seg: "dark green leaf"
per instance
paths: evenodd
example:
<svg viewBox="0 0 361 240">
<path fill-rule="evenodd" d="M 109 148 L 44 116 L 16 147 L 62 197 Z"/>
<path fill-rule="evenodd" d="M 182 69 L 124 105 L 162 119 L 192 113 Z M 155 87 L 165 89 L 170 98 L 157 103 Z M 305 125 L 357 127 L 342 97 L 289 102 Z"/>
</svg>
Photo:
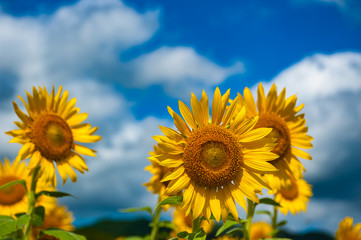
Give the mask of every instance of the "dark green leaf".
<svg viewBox="0 0 361 240">
<path fill-rule="evenodd" d="M 36 199 L 42 195 L 45 195 L 51 197 L 57 198 L 69 196 L 76 198 L 72 195 L 64 192 L 54 191 L 40 191 L 42 192 L 38 192 L 35 196 Z"/>
<path fill-rule="evenodd" d="M 192 239 L 197 240 L 205 240 L 206 238 L 206 234 L 203 228 L 200 228 L 195 234 L 194 238 Z"/>
<path fill-rule="evenodd" d="M 25 180 L 17 180 L 15 181 L 9 182 L 1 186 L 0 185 L 0 190 L 1 190 L 16 184 L 20 184 L 23 185 L 27 193 L 28 191 Z"/>
<path fill-rule="evenodd" d="M 169 197 L 165 199 L 158 203 L 158 204 L 153 211 L 153 215 L 155 211 L 160 207 L 164 205 L 170 204 L 171 205 L 179 205 L 181 204 L 183 200 L 183 196 L 173 196 Z"/>
<path fill-rule="evenodd" d="M 17 213 L 15 214 L 16 218 L 20 218 L 19 217 L 26 214 L 25 212 L 20 212 L 22 213 Z"/>
<path fill-rule="evenodd" d="M 41 226 L 43 223 L 45 214 L 45 210 L 43 206 L 39 206 L 35 208 L 33 218 L 33 225 L 37 226 Z"/>
<path fill-rule="evenodd" d="M 287 221 L 285 220 L 278 222 L 277 227 L 279 227 L 283 226 L 287 224 Z"/>
<path fill-rule="evenodd" d="M 237 224 L 239 224 L 239 222 L 235 221 L 233 221 L 229 220 L 221 226 L 218 230 L 216 234 L 216 238 L 217 237 L 223 232 L 229 228 Z"/>
<path fill-rule="evenodd" d="M 151 214 L 152 216 L 152 210 L 151 208 L 147 206 L 147 207 L 134 208 L 120 209 L 118 210 L 119 212 L 128 213 L 136 212 L 141 211 L 145 211 Z"/>
<path fill-rule="evenodd" d="M 274 200 L 270 198 L 262 198 L 259 203 L 261 204 L 265 204 L 270 205 L 281 207 L 281 205 Z"/>
<path fill-rule="evenodd" d="M 187 231 L 184 231 L 179 233 L 178 232 L 177 237 L 181 238 L 185 238 L 190 235 L 189 234 Z"/>
<path fill-rule="evenodd" d="M 84 236 L 62 230 L 58 229 L 50 229 L 46 230 L 40 231 L 44 234 L 48 235 L 53 236 L 61 240 L 86 240 L 86 238 Z"/>
</svg>

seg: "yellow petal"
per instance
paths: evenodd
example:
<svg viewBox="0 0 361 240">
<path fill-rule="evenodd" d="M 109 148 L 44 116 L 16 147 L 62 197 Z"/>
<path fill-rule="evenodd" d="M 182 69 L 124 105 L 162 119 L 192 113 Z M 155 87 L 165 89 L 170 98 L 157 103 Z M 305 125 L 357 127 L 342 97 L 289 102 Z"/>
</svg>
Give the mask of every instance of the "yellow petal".
<svg viewBox="0 0 361 240">
<path fill-rule="evenodd" d="M 172 171 L 167 172 L 167 174 L 165 175 L 161 181 L 162 182 L 164 182 L 172 180 L 178 178 L 184 173 L 185 169 L 185 168 L 181 166 L 182 167 L 177 168 L 176 170 L 172 172 Z"/>
<path fill-rule="evenodd" d="M 223 121 L 222 125 L 227 126 L 232 119 L 234 113 L 236 109 L 238 102 L 239 96 L 237 96 L 233 101 L 232 103 L 227 110 L 224 117 L 222 121 Z"/>
<path fill-rule="evenodd" d="M 291 148 L 292 154 L 293 154 L 301 158 L 309 160 L 312 160 L 312 156 L 306 152 L 297 148 Z"/>
<path fill-rule="evenodd" d="M 209 104 L 207 95 L 203 89 L 202 93 L 201 100 L 200 102 L 203 114 L 204 115 L 202 115 L 204 119 L 203 120 L 204 123 L 207 124 L 209 119 Z"/>
<path fill-rule="evenodd" d="M 209 190 L 210 192 L 210 204 L 211 210 L 217 222 L 219 222 L 221 217 L 221 211 L 220 200 L 218 199 L 216 190 L 213 188 Z"/>
<path fill-rule="evenodd" d="M 188 186 L 190 179 L 187 174 L 183 174 L 182 176 L 177 179 L 171 181 L 168 186 L 164 194 L 169 195 L 177 194 L 178 193 L 186 187 Z"/>
<path fill-rule="evenodd" d="M 197 124 L 196 123 L 193 115 L 190 109 L 181 101 L 179 101 L 179 106 L 180 112 L 182 116 L 190 127 L 193 129 L 195 129 L 197 128 Z"/>
<path fill-rule="evenodd" d="M 256 116 L 258 114 L 257 111 L 255 101 L 251 92 L 249 88 L 247 87 L 246 87 L 243 92 L 243 95 L 245 100 L 245 104 L 247 108 L 247 113 L 251 116 Z"/>
<path fill-rule="evenodd" d="M 271 164 L 265 161 L 261 161 L 257 159 L 249 160 L 245 160 L 244 158 L 244 164 L 246 167 L 251 169 L 257 172 L 263 173 L 266 172 L 278 171 L 278 169 L 276 168 Z"/>
<path fill-rule="evenodd" d="M 74 151 L 80 154 L 83 154 L 84 155 L 96 157 L 95 150 L 91 149 L 81 145 L 75 143 L 74 146 Z"/>
<path fill-rule="evenodd" d="M 263 138 L 269 134 L 272 130 L 272 128 L 259 128 L 249 131 L 245 134 L 241 134 L 240 137 L 240 142 L 250 142 L 262 139 Z"/>
<path fill-rule="evenodd" d="M 266 105 L 264 91 L 263 87 L 261 83 L 259 83 L 257 94 L 258 95 L 257 102 L 257 106 L 260 113 L 261 113 L 265 112 L 266 108 Z"/>
<path fill-rule="evenodd" d="M 192 210 L 193 210 L 192 217 L 193 215 L 193 219 L 195 219 L 202 213 L 205 202 L 205 192 L 204 187 L 197 186 L 196 185 L 195 190 L 196 195 L 193 204 L 194 204 Z"/>
<path fill-rule="evenodd" d="M 214 94 L 212 105 L 212 123 L 216 125 L 219 125 L 223 116 L 222 108 L 223 106 L 222 97 L 219 88 L 217 87 Z"/>
</svg>

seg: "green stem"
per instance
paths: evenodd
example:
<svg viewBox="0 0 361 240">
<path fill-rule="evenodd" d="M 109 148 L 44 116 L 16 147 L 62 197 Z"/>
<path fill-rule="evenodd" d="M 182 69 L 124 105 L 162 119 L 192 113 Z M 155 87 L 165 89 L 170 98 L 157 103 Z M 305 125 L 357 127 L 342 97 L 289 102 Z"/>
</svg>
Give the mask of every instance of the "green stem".
<svg viewBox="0 0 361 240">
<path fill-rule="evenodd" d="M 272 220 L 272 237 L 276 237 L 277 233 L 277 224 L 278 212 L 278 208 L 275 206 L 274 205 L 274 210 Z"/>
<path fill-rule="evenodd" d="M 246 240 L 250 240 L 250 234 L 251 226 L 253 218 L 256 205 L 255 206 L 254 202 L 248 199 L 247 200 L 247 205 L 248 203 L 247 209 L 248 207 L 247 214 L 247 221 L 245 225 L 243 233 L 244 233 L 244 239 Z"/>
<path fill-rule="evenodd" d="M 24 230 L 24 240 L 30 240 L 31 234 L 32 223 L 35 206 L 36 201 L 35 197 L 37 181 L 37 177 L 40 167 L 39 165 L 34 171 L 32 176 L 31 187 L 30 192 L 29 190 L 27 194 L 28 198 L 28 210 L 27 215 L 30 216 L 30 221 L 25 225 Z"/>
<path fill-rule="evenodd" d="M 202 220 L 202 217 L 197 217 L 199 218 L 194 219 L 192 223 L 192 233 L 196 233 L 200 228 Z"/>
<path fill-rule="evenodd" d="M 161 214 L 162 208 L 163 207 L 158 207 L 155 214 L 154 218 L 152 219 L 153 223 L 153 227 L 152 228 L 150 240 L 157 240 L 157 236 L 159 228 L 160 212 Z"/>
</svg>

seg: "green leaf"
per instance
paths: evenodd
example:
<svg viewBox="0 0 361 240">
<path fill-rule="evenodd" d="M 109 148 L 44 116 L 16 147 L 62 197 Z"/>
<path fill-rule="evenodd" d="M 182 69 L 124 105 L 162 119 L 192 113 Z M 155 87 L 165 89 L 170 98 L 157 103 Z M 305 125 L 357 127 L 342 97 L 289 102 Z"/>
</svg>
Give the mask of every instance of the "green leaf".
<svg viewBox="0 0 361 240">
<path fill-rule="evenodd" d="M 216 234 L 216 238 L 217 237 L 223 232 L 229 228 L 237 224 L 239 224 L 239 222 L 235 221 L 227 220 L 227 222 L 222 225 L 218 230 Z"/>
<path fill-rule="evenodd" d="M 264 198 L 260 199 L 259 205 L 260 204 L 264 204 L 276 206 L 281 207 L 281 205 L 274 200 L 270 198 Z"/>
<path fill-rule="evenodd" d="M 190 235 L 187 231 L 184 231 L 179 233 L 178 232 L 177 237 L 181 238 L 185 238 Z"/>
<path fill-rule="evenodd" d="M 33 225 L 37 226 L 41 226 L 43 223 L 45 214 L 45 210 L 43 206 L 39 206 L 35 208 L 33 218 Z"/>
<path fill-rule="evenodd" d="M 25 214 L 25 215 L 20 216 L 16 221 L 17 227 L 16 225 L 17 229 L 21 229 L 26 225 L 28 224 L 30 220 L 30 216 Z"/>
<path fill-rule="evenodd" d="M 18 230 L 16 220 L 9 216 L 0 216 L 0 238 L 7 236 L 7 235 L 12 233 Z"/>
<path fill-rule="evenodd" d="M 183 200 L 183 196 L 173 196 L 169 197 L 165 199 L 158 203 L 158 204 L 153 211 L 153 215 L 155 211 L 160 207 L 164 205 L 170 204 L 171 205 L 179 205 L 181 204 Z"/>
<path fill-rule="evenodd" d="M 206 234 L 203 228 L 200 228 L 195 234 L 193 239 L 192 237 L 192 239 L 197 240 L 206 240 Z M 189 239 L 190 240 L 191 240 L 191 238 L 190 236 Z"/>
<path fill-rule="evenodd" d="M 243 232 L 243 228 L 241 227 L 237 227 L 233 228 L 226 232 L 226 235 L 232 235 L 232 236 L 240 233 Z"/>
<path fill-rule="evenodd" d="M 17 213 L 15 214 L 16 218 L 18 218 L 22 216 L 22 215 L 26 215 L 26 213 L 24 212 L 20 212 L 22 213 Z"/>
<path fill-rule="evenodd" d="M 176 237 L 172 238 L 167 240 L 180 240 Z"/>
<path fill-rule="evenodd" d="M 269 211 L 256 211 L 255 214 L 266 214 L 270 216 L 272 216 L 271 212 Z"/>
<path fill-rule="evenodd" d="M 36 192 L 35 197 L 36 199 L 42 195 L 45 195 L 51 197 L 57 198 L 69 196 L 76 198 L 72 195 L 64 192 L 54 191 L 42 191 L 37 193 Z"/>
<path fill-rule="evenodd" d="M 287 221 L 285 220 L 278 222 L 277 227 L 279 227 L 283 226 L 287 224 Z"/>
<path fill-rule="evenodd" d="M 118 211 L 120 212 L 127 213 L 137 212 L 140 211 L 145 211 L 151 214 L 152 216 L 152 211 L 151 207 L 147 207 L 149 206 L 145 207 L 135 208 L 119 209 Z"/>
<path fill-rule="evenodd" d="M 86 238 L 84 236 L 62 230 L 58 229 L 47 229 L 49 230 L 44 230 L 40 232 L 47 235 L 53 236 L 61 240 L 86 240 Z"/>
<path fill-rule="evenodd" d="M 17 180 L 15 181 L 9 182 L 1 186 L 0 185 L 0 190 L 1 190 L 16 184 L 20 184 L 23 185 L 27 193 L 28 191 L 25 180 Z"/>
</svg>

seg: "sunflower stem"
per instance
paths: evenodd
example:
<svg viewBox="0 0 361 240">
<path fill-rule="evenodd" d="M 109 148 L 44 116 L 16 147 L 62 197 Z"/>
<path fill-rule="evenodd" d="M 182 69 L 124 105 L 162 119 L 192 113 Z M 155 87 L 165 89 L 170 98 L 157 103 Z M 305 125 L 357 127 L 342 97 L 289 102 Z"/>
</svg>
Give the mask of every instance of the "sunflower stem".
<svg viewBox="0 0 361 240">
<path fill-rule="evenodd" d="M 278 208 L 275 206 L 274 205 L 274 210 L 272 220 L 272 237 L 276 237 L 277 233 L 277 224 L 278 212 Z"/>
<path fill-rule="evenodd" d="M 250 234 L 251 226 L 253 219 L 255 208 L 256 204 L 255 206 L 254 202 L 247 198 L 247 217 L 247 221 L 244 228 L 244 239 L 246 240 L 250 240 Z"/>
<path fill-rule="evenodd" d="M 192 233 L 196 233 L 200 228 L 202 220 L 202 217 L 197 217 L 199 218 L 194 219 L 192 223 Z"/>
<path fill-rule="evenodd" d="M 24 240 L 30 240 L 32 225 L 33 217 L 35 206 L 36 200 L 35 196 L 36 190 L 37 180 L 38 180 L 37 176 L 40 169 L 40 166 L 38 166 L 34 171 L 32 175 L 31 187 L 27 194 L 28 198 L 28 210 L 27 215 L 30 216 L 30 219 L 24 228 Z"/>
<path fill-rule="evenodd" d="M 159 224 L 160 214 L 162 210 L 162 207 L 158 207 L 160 208 L 157 208 L 156 212 L 152 220 L 153 224 L 151 234 L 150 240 L 157 240 L 157 236 L 159 228 Z"/>
</svg>

